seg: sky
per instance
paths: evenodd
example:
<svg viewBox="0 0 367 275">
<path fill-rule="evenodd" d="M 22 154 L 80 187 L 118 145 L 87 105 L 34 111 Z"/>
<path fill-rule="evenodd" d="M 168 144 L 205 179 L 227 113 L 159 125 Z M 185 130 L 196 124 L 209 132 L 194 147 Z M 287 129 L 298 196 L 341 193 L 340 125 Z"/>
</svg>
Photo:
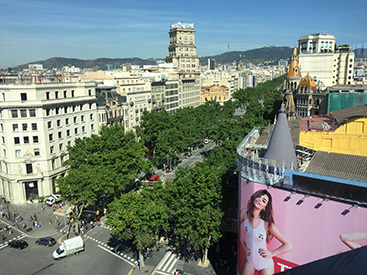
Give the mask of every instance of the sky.
<svg viewBox="0 0 367 275">
<path fill-rule="evenodd" d="M 217 55 L 228 51 L 228 43 L 231 51 L 244 51 L 269 46 L 297 46 L 297 41 L 301 36 L 324 32 L 335 36 L 337 45 L 348 44 L 353 48 L 367 47 L 367 0 L 311 0 L 305 1 L 275 0 L 211 0 L 170 0 L 105 0 L 101 1 L 91 0 L 0 0 L 0 68 L 6 68 L 55 57 L 86 59 L 139 57 L 144 58 L 163 58 L 168 55 L 169 33 L 170 25 L 177 22 L 194 23 L 196 39 L 197 53 L 198 57 Z"/>
</svg>

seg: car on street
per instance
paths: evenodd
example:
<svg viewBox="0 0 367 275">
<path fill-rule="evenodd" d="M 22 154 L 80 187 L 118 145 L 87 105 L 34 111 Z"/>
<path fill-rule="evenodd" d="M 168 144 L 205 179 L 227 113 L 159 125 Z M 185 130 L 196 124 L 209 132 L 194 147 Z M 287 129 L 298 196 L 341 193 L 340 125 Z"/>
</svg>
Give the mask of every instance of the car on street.
<svg viewBox="0 0 367 275">
<path fill-rule="evenodd" d="M 52 237 L 44 237 L 39 239 L 34 242 L 38 245 L 43 245 L 49 247 L 47 246 L 52 246 L 56 244 L 56 240 Z"/>
<path fill-rule="evenodd" d="M 150 177 L 149 181 L 158 181 L 159 177 L 160 179 L 159 175 L 156 174 L 154 175 L 151 177 Z"/>
<path fill-rule="evenodd" d="M 8 245 L 10 247 L 16 248 L 19 249 L 23 249 L 27 247 L 28 245 L 28 243 L 22 240 L 13 240 L 15 241 L 10 241 Z"/>
<path fill-rule="evenodd" d="M 45 202 L 48 206 L 52 206 L 52 205 L 61 201 L 61 195 L 57 194 L 53 194 L 51 195 L 47 198 Z"/>
</svg>

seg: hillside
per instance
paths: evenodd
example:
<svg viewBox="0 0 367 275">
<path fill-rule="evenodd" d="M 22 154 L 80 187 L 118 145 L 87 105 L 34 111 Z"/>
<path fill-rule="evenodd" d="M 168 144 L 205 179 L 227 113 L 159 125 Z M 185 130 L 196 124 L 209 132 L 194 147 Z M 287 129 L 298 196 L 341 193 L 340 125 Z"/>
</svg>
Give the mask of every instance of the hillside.
<svg viewBox="0 0 367 275">
<path fill-rule="evenodd" d="M 20 70 L 28 68 L 28 64 L 42 64 L 44 69 L 54 69 L 52 68 L 60 69 L 65 66 L 74 66 L 82 69 L 87 68 L 93 68 L 106 69 L 106 65 L 111 65 L 115 68 L 119 68 L 122 64 L 145 65 L 154 65 L 156 64 L 155 60 L 151 59 L 129 58 L 118 58 L 114 59 L 108 58 L 101 58 L 89 60 L 85 60 L 72 58 L 54 57 L 46 60 L 36 61 L 14 67 L 12 68 L 16 70 Z"/>
<path fill-rule="evenodd" d="M 42 64 L 45 69 L 50 69 L 55 68 L 60 69 L 64 66 L 74 66 L 82 69 L 87 68 L 106 69 L 106 65 L 111 65 L 115 68 L 120 68 L 123 64 L 141 65 L 155 65 L 157 60 L 164 60 L 159 58 L 155 59 L 151 58 L 150 59 L 132 58 L 117 58 L 113 59 L 109 58 L 102 58 L 87 60 L 72 58 L 54 57 L 46 60 L 36 61 L 14 67 L 12 68 L 15 70 L 21 70 L 28 67 L 28 64 Z M 266 62 L 270 62 L 270 64 L 276 64 L 281 59 L 287 59 L 291 56 L 293 48 L 289 47 L 275 47 L 271 46 L 245 51 L 232 51 L 212 56 L 208 56 L 200 57 L 200 65 L 206 65 L 209 58 L 215 59 L 217 64 L 230 64 L 237 61 L 240 55 L 243 62 L 257 64 Z M 367 49 L 357 49 L 353 51 L 356 53 L 356 58 L 367 57 Z"/>
<path fill-rule="evenodd" d="M 242 60 L 245 64 L 250 63 L 257 64 L 267 62 L 275 63 L 279 61 L 279 59 L 285 59 L 289 58 L 292 54 L 293 48 L 287 47 L 275 47 L 271 46 L 267 47 L 245 51 L 235 51 L 227 52 L 219 55 L 200 57 L 200 64 L 204 65 L 207 64 L 208 58 L 212 58 L 216 60 L 216 64 L 229 64 L 238 60 L 239 56 L 241 55 Z"/>
</svg>

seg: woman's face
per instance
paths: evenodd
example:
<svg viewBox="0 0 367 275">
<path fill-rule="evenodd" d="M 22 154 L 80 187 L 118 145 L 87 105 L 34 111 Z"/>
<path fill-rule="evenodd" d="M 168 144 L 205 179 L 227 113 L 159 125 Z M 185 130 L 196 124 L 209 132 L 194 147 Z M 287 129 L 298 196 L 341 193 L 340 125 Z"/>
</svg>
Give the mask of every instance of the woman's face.
<svg viewBox="0 0 367 275">
<path fill-rule="evenodd" d="M 262 195 L 257 197 L 256 197 L 254 201 L 255 207 L 261 210 L 265 210 L 266 207 L 269 201 L 269 197 L 265 194 Z"/>
</svg>

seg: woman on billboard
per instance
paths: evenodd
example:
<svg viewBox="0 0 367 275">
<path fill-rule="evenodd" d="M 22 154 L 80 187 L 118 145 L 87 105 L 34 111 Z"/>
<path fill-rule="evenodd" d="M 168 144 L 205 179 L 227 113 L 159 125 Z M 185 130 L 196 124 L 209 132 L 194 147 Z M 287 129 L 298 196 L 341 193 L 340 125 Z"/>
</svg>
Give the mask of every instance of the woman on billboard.
<svg viewBox="0 0 367 275">
<path fill-rule="evenodd" d="M 245 241 L 241 233 L 241 244 L 246 254 L 246 259 L 241 270 L 241 275 L 251 275 L 258 271 L 259 275 L 272 274 L 274 273 L 274 266 L 273 257 L 287 252 L 293 248 L 291 243 L 277 228 L 274 224 L 272 205 L 272 195 L 266 190 L 259 190 L 252 195 L 247 205 L 247 210 L 242 209 L 240 216 L 241 231 L 244 230 L 245 236 Z M 273 251 L 269 251 L 267 248 L 266 242 L 271 240 L 274 236 L 282 245 Z M 242 226 L 243 221 L 244 225 Z"/>
</svg>

